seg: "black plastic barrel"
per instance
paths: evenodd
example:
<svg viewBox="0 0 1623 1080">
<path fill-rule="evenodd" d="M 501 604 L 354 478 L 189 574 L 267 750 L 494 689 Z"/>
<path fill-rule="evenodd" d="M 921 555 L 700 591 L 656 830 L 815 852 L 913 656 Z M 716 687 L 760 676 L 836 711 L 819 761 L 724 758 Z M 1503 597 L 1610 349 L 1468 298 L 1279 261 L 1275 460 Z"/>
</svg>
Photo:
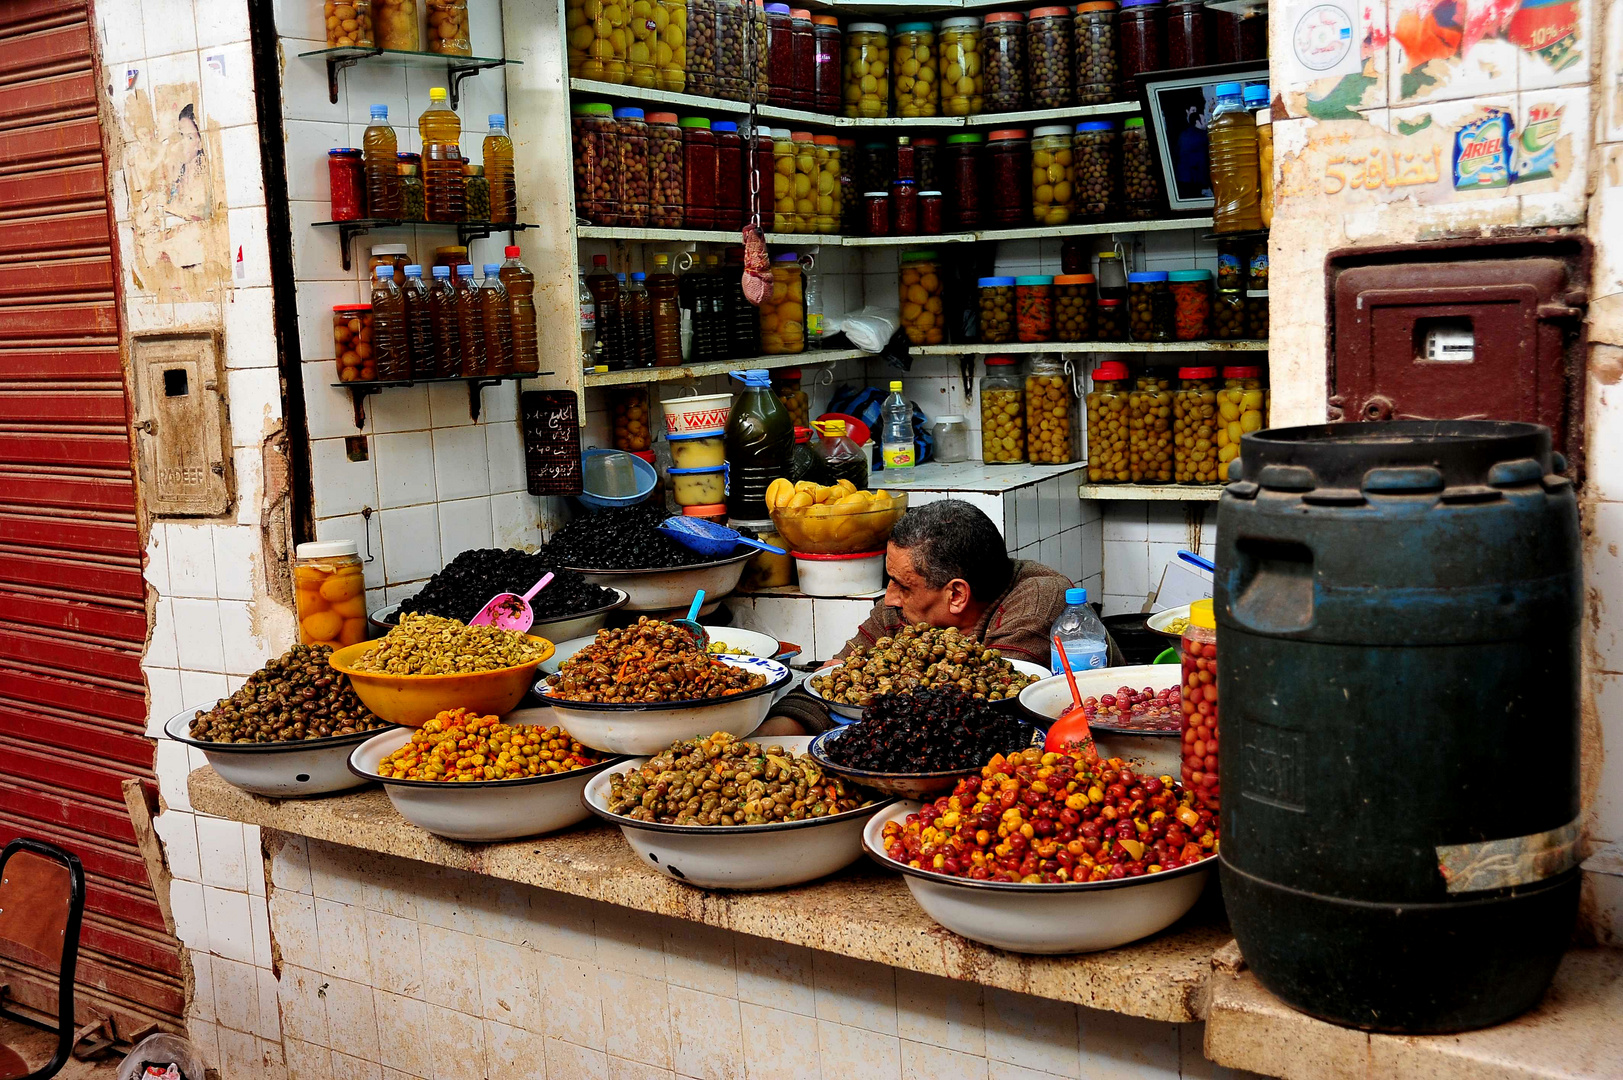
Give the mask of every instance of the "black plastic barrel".
<svg viewBox="0 0 1623 1080">
<path fill-rule="evenodd" d="M 1445 1032 L 1498 1024 L 1534 1004 L 1548 987 L 1572 930 L 1578 901 L 1580 540 L 1574 491 L 1544 427 L 1517 422 L 1423 421 L 1273 429 L 1242 438 L 1242 479 L 1229 483 L 1219 505 L 1215 602 L 1218 631 L 1222 797 L 1221 882 L 1234 933 L 1249 965 L 1263 985 L 1293 1007 L 1335 1023 L 1382 1031 Z"/>
</svg>

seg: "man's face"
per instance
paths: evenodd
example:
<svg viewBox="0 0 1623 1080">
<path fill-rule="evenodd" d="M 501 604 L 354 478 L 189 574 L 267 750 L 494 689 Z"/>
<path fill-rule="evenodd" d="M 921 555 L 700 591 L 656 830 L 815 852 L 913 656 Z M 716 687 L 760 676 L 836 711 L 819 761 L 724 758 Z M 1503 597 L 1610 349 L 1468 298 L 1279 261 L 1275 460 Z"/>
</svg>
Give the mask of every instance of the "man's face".
<svg viewBox="0 0 1623 1080">
<path fill-rule="evenodd" d="M 958 612 L 953 612 L 953 581 L 938 589 L 931 589 L 914 569 L 911 552 L 892 543 L 887 547 L 886 568 L 890 580 L 885 597 L 885 605 L 899 608 L 904 619 L 911 623 L 923 621 L 934 627 L 944 627 L 957 625 Z"/>
</svg>

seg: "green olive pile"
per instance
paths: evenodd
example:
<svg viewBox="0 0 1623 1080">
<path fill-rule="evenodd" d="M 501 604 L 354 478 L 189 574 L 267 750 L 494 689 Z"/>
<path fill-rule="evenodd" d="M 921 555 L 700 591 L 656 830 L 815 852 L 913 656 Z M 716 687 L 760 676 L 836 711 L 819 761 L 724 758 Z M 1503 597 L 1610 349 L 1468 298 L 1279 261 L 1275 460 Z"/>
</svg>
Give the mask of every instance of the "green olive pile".
<svg viewBox="0 0 1623 1080">
<path fill-rule="evenodd" d="M 272 743 L 324 738 L 389 726 L 362 705 L 345 676 L 329 668 L 328 660 L 333 650 L 329 645 L 297 645 L 251 675 L 240 689 L 208 711 L 198 710 L 188 728 L 193 739 L 224 743 Z"/>
<path fill-rule="evenodd" d="M 813 758 L 774 745 L 760 746 L 720 732 L 706 738 L 681 741 L 631 771 L 611 775 L 610 812 L 635 819 L 666 824 L 712 826 L 759 825 L 823 817 L 853 810 L 874 802 L 870 794 L 823 773 Z"/>
<path fill-rule="evenodd" d="M 354 661 L 354 670 L 393 675 L 425 675 L 464 674 L 497 670 L 543 659 L 548 647 L 521 633 L 492 626 L 468 626 L 455 619 L 423 614 L 403 614 L 396 627 L 387 633 L 376 648 Z"/>
<path fill-rule="evenodd" d="M 922 622 L 904 627 L 891 637 L 880 637 L 872 647 L 857 645 L 836 670 L 813 678 L 811 684 L 827 701 L 864 707 L 872 696 L 892 692 L 908 692 L 916 689 L 956 686 L 976 698 L 994 701 L 1014 697 L 1036 678 L 1020 673 L 1000 653 L 961 633 L 957 627 L 934 628 Z"/>
</svg>

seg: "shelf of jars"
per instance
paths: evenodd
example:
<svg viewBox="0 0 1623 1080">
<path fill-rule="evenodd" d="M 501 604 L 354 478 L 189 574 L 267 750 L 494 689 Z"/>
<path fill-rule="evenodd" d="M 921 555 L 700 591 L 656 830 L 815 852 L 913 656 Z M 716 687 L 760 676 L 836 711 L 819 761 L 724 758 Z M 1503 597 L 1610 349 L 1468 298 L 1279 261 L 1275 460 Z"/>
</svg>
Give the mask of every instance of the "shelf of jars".
<svg viewBox="0 0 1623 1080">
<path fill-rule="evenodd" d="M 997 355 L 1027 353 L 1110 353 L 1267 352 L 1268 340 L 1233 340 L 1158 341 L 1016 342 L 1001 344 L 971 343 L 912 346 L 909 351 L 916 355 Z"/>
<path fill-rule="evenodd" d="M 911 246 L 1072 236 L 1164 231 L 1210 227 L 1212 218 L 1168 218 L 1164 219 L 1139 219 L 1029 228 L 993 229 L 970 232 L 873 236 L 850 236 L 810 233 L 766 233 L 766 240 L 771 245 L 867 247 Z M 680 243 L 693 242 L 738 244 L 742 242 L 740 233 L 728 230 L 703 230 L 577 225 L 577 239 L 591 239 Z"/>
<path fill-rule="evenodd" d="M 618 241 L 721 243 L 738 245 L 743 243 L 741 233 L 736 230 L 700 230 L 696 229 L 577 225 L 577 239 L 594 239 Z M 767 243 L 775 245 L 818 245 L 839 246 L 844 238 L 831 234 L 765 233 Z"/>
<path fill-rule="evenodd" d="M 336 228 L 339 234 L 341 249 L 341 265 L 346 271 L 351 269 L 351 242 L 354 237 L 379 229 L 407 227 L 456 228 L 459 243 L 465 246 L 473 239 L 484 239 L 497 232 L 518 232 L 539 227 L 530 223 L 477 221 L 443 222 L 374 218 L 361 218 L 348 220 L 314 222 L 314 228 Z"/>
<path fill-rule="evenodd" d="M 863 350 L 813 350 L 799 353 L 764 355 L 755 357 L 686 364 L 668 367 L 643 367 L 598 373 L 586 373 L 583 380 L 586 388 L 677 381 L 728 373 L 744 369 L 772 369 L 784 367 L 801 367 L 843 360 L 865 358 L 877 355 Z"/>
<path fill-rule="evenodd" d="M 1081 484 L 1078 489 L 1078 497 L 1083 500 L 1210 502 L 1219 501 L 1225 486 L 1220 484 L 1200 485 L 1187 484 L 1155 485 L 1118 483 L 1114 484 Z"/>
<path fill-rule="evenodd" d="M 356 427 L 361 430 L 365 424 L 364 404 L 366 397 L 388 388 L 435 384 L 460 383 L 468 387 L 470 416 L 474 422 L 478 422 L 481 411 L 481 391 L 484 387 L 514 381 L 552 376 L 552 371 L 517 373 L 501 375 L 459 376 L 408 379 L 335 381 L 329 385 L 348 391 L 352 399 Z"/>
<path fill-rule="evenodd" d="M 336 104 L 338 100 L 338 73 L 362 61 L 376 61 L 407 66 L 445 66 L 449 104 L 454 109 L 458 107 L 460 99 L 460 85 L 463 80 L 482 71 L 522 63 L 499 57 L 485 57 L 352 46 L 348 47 L 333 47 L 297 54 L 301 57 L 324 61 L 327 70 L 330 103 Z"/>
</svg>

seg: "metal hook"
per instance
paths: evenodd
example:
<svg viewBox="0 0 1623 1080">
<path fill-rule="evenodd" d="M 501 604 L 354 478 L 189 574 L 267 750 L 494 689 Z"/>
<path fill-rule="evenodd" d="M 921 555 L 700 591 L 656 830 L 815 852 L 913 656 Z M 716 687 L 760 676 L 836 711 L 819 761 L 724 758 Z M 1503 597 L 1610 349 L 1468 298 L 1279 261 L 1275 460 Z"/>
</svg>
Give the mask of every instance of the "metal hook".
<svg viewBox="0 0 1623 1080">
<path fill-rule="evenodd" d="M 363 518 L 363 522 L 365 537 L 365 546 L 366 554 L 363 561 L 368 562 L 374 561 L 374 557 L 370 549 L 370 520 L 375 511 L 369 506 L 364 506 L 361 512 Z"/>
</svg>

